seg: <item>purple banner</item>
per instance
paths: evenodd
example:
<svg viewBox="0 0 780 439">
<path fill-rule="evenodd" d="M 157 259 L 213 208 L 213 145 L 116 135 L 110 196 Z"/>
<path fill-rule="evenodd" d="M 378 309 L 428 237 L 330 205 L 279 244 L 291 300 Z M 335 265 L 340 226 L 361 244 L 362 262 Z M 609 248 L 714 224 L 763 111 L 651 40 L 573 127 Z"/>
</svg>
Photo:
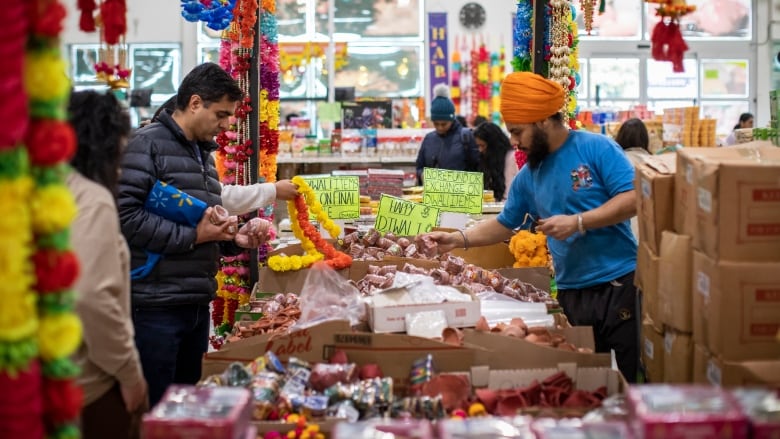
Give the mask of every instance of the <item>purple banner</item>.
<svg viewBox="0 0 780 439">
<path fill-rule="evenodd" d="M 430 92 L 429 96 L 432 97 L 434 87 L 439 84 L 445 84 L 449 85 L 449 67 L 448 46 L 447 13 L 436 12 L 434 13 L 428 13 L 429 45 L 430 77 Z"/>
</svg>

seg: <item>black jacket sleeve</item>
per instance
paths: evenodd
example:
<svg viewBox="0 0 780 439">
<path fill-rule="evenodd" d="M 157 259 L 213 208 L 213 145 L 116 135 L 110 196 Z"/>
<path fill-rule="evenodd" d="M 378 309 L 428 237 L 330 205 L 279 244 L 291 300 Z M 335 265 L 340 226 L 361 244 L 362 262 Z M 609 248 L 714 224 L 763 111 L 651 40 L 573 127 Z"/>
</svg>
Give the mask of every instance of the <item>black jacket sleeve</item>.
<svg viewBox="0 0 780 439">
<path fill-rule="evenodd" d="M 155 253 L 170 254 L 183 253 L 193 249 L 196 241 L 196 229 L 187 225 L 183 225 L 148 212 L 144 207 L 147 198 L 157 179 L 154 157 L 155 146 L 153 140 L 139 133 L 129 143 L 121 161 L 121 173 L 119 181 L 118 208 L 123 233 L 131 247 L 142 248 Z"/>
</svg>

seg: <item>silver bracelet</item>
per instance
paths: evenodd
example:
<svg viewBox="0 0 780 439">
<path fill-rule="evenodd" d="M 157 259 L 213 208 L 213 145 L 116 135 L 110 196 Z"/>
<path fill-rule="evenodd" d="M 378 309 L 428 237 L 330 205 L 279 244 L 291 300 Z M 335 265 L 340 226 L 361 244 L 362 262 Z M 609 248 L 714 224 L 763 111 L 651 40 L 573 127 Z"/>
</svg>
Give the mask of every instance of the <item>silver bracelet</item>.
<svg viewBox="0 0 780 439">
<path fill-rule="evenodd" d="M 463 230 L 458 229 L 457 231 L 462 235 L 464 243 L 464 250 L 468 250 L 469 246 L 469 243 L 465 233 Z"/>
</svg>

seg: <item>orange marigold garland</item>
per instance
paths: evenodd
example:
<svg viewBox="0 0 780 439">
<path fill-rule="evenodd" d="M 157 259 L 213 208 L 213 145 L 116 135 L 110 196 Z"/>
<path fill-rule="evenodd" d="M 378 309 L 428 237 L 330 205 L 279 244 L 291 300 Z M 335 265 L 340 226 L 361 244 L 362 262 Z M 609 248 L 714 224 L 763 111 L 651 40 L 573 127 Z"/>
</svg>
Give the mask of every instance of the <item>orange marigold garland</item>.
<svg viewBox="0 0 780 439">
<path fill-rule="evenodd" d="M 312 225 L 309 219 L 310 212 L 315 215 L 319 223 L 328 233 L 332 238 L 337 239 L 341 232 L 340 227 L 331 220 L 323 209 L 314 192 L 302 177 L 296 176 L 292 180 L 298 187 L 299 193 L 294 199 L 288 202 L 288 209 L 290 213 L 291 227 L 295 235 L 300 241 L 305 252 L 303 256 L 274 255 L 268 259 L 268 266 L 275 271 L 293 271 L 308 267 L 318 260 L 323 259 L 332 268 L 337 270 L 349 267 L 352 263 L 351 256 L 335 249 L 335 247 L 322 237 L 318 230 Z"/>
</svg>

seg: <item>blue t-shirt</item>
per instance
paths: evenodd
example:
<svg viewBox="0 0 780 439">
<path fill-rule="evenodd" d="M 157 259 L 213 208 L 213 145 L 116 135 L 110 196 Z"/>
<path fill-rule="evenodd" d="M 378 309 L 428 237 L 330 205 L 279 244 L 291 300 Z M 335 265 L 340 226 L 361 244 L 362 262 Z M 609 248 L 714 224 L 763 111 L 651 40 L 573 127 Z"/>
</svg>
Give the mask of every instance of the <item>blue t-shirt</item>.
<svg viewBox="0 0 780 439">
<path fill-rule="evenodd" d="M 548 218 L 555 215 L 574 215 L 598 208 L 616 195 L 633 189 L 634 168 L 618 145 L 605 136 L 582 131 L 571 131 L 563 145 L 556 151 L 547 156 L 536 170 L 525 165 L 513 181 L 505 207 L 497 218 L 500 223 L 510 229 L 529 226 L 526 215 L 530 215 L 534 220 Z M 635 270 L 636 265 L 637 245 L 629 224 L 627 220 L 611 226 L 588 230 L 585 236 L 577 233 L 562 241 L 548 237 L 548 246 L 553 259 L 558 289 L 581 289 L 608 282 Z"/>
</svg>

